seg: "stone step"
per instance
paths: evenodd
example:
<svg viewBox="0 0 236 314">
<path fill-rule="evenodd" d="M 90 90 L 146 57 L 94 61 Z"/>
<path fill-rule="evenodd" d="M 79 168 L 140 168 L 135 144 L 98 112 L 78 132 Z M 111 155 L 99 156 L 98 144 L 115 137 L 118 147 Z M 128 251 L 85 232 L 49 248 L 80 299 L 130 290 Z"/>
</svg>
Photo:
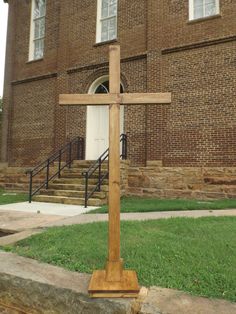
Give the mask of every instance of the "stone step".
<svg viewBox="0 0 236 314">
<path fill-rule="evenodd" d="M 70 169 L 81 169 L 82 172 L 87 170 L 89 169 L 91 165 L 84 165 L 76 164 L 72 164 Z M 106 163 L 107 164 L 102 164 L 101 168 L 105 171 L 108 169 L 108 164 Z M 65 169 L 67 169 L 66 167 Z"/>
<path fill-rule="evenodd" d="M 206 177 L 205 176 L 204 181 L 206 184 L 217 185 L 223 185 L 236 186 L 236 177 L 232 178 L 218 177 Z"/>
<path fill-rule="evenodd" d="M 87 161 L 74 161 L 71 166 L 73 168 L 87 168 L 87 169 L 92 165 L 93 165 L 95 161 L 91 162 Z M 104 161 L 102 165 L 102 167 L 107 168 L 108 166 L 108 161 Z"/>
<path fill-rule="evenodd" d="M 60 190 L 69 190 L 84 191 L 85 189 L 85 185 L 83 184 L 64 184 L 53 183 L 49 184 L 49 189 Z M 102 185 L 101 187 L 101 191 L 107 192 L 108 190 L 108 185 Z M 92 190 L 95 186 L 96 185 L 88 185 L 88 190 Z"/>
<path fill-rule="evenodd" d="M 82 169 L 80 170 L 85 171 L 89 169 L 91 165 L 85 165 L 73 164 L 72 163 L 71 168 L 64 168 L 67 169 Z M 101 167 L 103 169 L 108 169 L 108 164 L 102 164 Z"/>
<path fill-rule="evenodd" d="M 85 179 L 83 178 L 59 178 L 61 179 L 57 179 L 53 181 L 53 183 L 60 184 L 75 184 L 84 185 L 85 183 Z M 91 178 L 93 179 L 89 179 L 89 184 L 92 185 L 96 184 L 98 183 L 98 179 L 97 179 Z M 103 185 L 107 185 L 108 184 L 108 180 L 106 179 L 103 181 Z"/>
<path fill-rule="evenodd" d="M 85 179 L 85 178 L 81 173 L 65 172 L 67 173 L 62 173 L 61 176 L 61 178 L 72 178 Z M 99 172 L 92 174 L 89 179 L 89 180 L 92 179 L 97 179 L 97 181 L 99 176 L 98 173 Z M 102 176 L 106 174 L 107 173 L 102 172 Z"/>
<path fill-rule="evenodd" d="M 33 201 L 42 202 L 54 203 L 58 203 L 72 205 L 84 205 L 84 198 L 78 198 L 66 197 L 56 196 L 42 195 L 38 195 L 33 197 Z M 100 206 L 106 203 L 106 201 L 98 199 L 90 199 L 88 202 L 88 206 Z"/>
<path fill-rule="evenodd" d="M 72 168 L 63 170 L 62 174 L 63 173 L 72 173 L 81 174 L 81 175 L 88 170 L 88 168 L 84 168 L 76 167 L 74 168 Z M 106 167 L 102 167 L 101 170 L 102 173 L 104 173 L 108 172 L 108 168 Z M 98 175 L 99 173 L 99 169 L 97 169 L 93 172 Z"/>
<path fill-rule="evenodd" d="M 83 175 L 83 171 L 75 171 L 71 169 L 70 170 L 66 170 L 61 174 L 61 178 L 78 178 L 82 179 L 86 177 Z M 95 179 L 99 177 L 99 172 L 98 170 L 94 172 L 90 177 L 91 179 Z M 102 170 L 101 173 L 102 176 L 106 174 L 107 172 L 106 170 Z"/>
<path fill-rule="evenodd" d="M 55 190 L 50 189 L 46 190 L 42 190 L 39 195 L 61 196 L 66 197 L 84 198 L 84 191 L 68 190 Z M 106 193 L 104 192 L 94 192 L 93 196 L 90 198 L 105 199 L 106 197 Z"/>
</svg>

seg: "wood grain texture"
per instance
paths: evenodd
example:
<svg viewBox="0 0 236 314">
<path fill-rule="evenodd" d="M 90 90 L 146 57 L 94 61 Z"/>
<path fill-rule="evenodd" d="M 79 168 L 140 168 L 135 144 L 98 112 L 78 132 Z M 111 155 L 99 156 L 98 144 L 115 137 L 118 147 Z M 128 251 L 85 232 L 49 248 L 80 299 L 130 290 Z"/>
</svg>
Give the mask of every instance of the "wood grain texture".
<svg viewBox="0 0 236 314">
<path fill-rule="evenodd" d="M 141 104 L 145 105 L 158 104 L 171 104 L 171 93 L 138 93 L 130 94 L 128 93 L 120 94 L 118 90 L 118 93 L 106 94 L 61 94 L 59 97 L 59 104 L 62 105 L 72 106 L 77 105 L 81 105 L 85 106 L 90 105 L 96 106 L 114 104 L 128 105 L 130 104 L 135 105 L 135 104 L 139 105 Z M 112 81 L 111 84 L 115 84 Z"/>
<path fill-rule="evenodd" d="M 117 103 L 118 99 L 117 94 L 111 95 L 113 94 L 61 94 L 59 97 L 59 104 L 62 105 L 108 105 L 112 103 Z"/>
<path fill-rule="evenodd" d="M 110 282 L 106 281 L 106 274 L 105 270 L 98 270 L 93 273 L 89 286 L 88 290 L 91 295 L 95 297 L 104 296 L 111 297 L 118 297 L 122 296 L 123 297 L 129 293 L 129 297 L 136 297 L 140 290 L 137 277 L 136 272 L 132 271 L 123 271 L 123 275 L 120 281 L 114 282 Z"/>
<path fill-rule="evenodd" d="M 109 195 L 108 199 L 109 207 L 109 229 L 108 252 L 108 261 L 106 269 L 106 279 L 109 281 L 120 281 L 122 273 L 122 265 L 120 257 L 120 105 L 111 103 L 109 110 Z M 111 93 L 118 95 L 120 91 L 120 46 L 111 46 L 109 49 L 110 53 L 109 68 L 109 88 Z"/>
<path fill-rule="evenodd" d="M 130 104 L 149 104 L 147 105 L 154 104 L 170 104 L 171 102 L 171 93 L 135 93 L 129 94 L 125 93 L 120 95 L 121 100 L 121 104 L 125 105 Z"/>
</svg>

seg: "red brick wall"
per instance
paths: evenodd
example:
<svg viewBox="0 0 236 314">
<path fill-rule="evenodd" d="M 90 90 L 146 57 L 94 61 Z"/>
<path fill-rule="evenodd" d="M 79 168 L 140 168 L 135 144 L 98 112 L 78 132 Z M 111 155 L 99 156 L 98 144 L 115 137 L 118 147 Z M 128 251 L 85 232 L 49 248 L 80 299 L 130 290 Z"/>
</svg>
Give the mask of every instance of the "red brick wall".
<svg viewBox="0 0 236 314">
<path fill-rule="evenodd" d="M 215 18 L 206 19 L 201 21 L 188 22 L 188 1 L 154 1 L 148 1 L 148 64 L 147 68 L 148 78 L 148 91 L 167 91 L 172 92 L 172 106 L 149 107 L 147 114 L 147 160 L 162 160 L 165 166 L 183 166 L 206 165 L 211 166 L 234 165 L 236 161 L 236 105 L 235 93 L 236 73 L 235 61 L 236 41 L 236 1 L 221 0 L 221 15 Z"/>
<path fill-rule="evenodd" d="M 11 152 L 9 162 L 15 165 L 36 164 L 45 159 L 45 156 L 49 155 L 54 149 L 54 122 L 55 100 L 55 94 L 56 80 L 54 78 L 31 82 L 26 84 L 21 84 L 13 86 L 13 92 L 14 106 L 12 118 L 11 137 Z"/>
<path fill-rule="evenodd" d="M 129 137 L 129 154 L 132 164 L 144 165 L 147 160 L 161 160 L 165 166 L 222 166 L 233 166 L 236 160 L 236 107 L 235 94 L 236 76 L 235 59 L 236 43 L 235 39 L 236 31 L 236 1 L 221 0 L 221 17 L 188 23 L 188 0 L 129 0 L 119 0 L 118 41 L 122 48 L 122 78 L 126 92 L 172 92 L 173 98 L 171 106 L 133 106 L 125 108 L 125 130 Z M 86 135 L 86 109 L 58 107 L 58 94 L 63 93 L 86 93 L 92 81 L 108 72 L 108 44 L 95 46 L 96 32 L 96 0 L 71 0 L 69 6 L 67 1 L 53 0 L 47 2 L 45 53 L 44 60 L 28 63 L 30 16 L 30 0 L 9 0 L 10 12 L 8 43 L 7 67 L 4 94 L 5 112 L 3 126 L 9 125 L 8 135 L 3 134 L 4 142 L 8 138 L 8 159 L 11 165 L 29 165 L 47 157 L 49 153 L 59 147 L 70 138 Z M 4 160 L 6 145 L 3 145 L 2 161 Z"/>
</svg>

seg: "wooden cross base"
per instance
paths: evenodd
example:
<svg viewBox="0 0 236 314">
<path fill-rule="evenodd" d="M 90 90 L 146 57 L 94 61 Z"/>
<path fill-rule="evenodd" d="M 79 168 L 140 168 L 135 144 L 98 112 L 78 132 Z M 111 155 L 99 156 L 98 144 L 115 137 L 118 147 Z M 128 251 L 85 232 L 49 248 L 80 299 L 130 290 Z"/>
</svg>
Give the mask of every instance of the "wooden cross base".
<svg viewBox="0 0 236 314">
<path fill-rule="evenodd" d="M 134 298 L 138 297 L 140 289 L 138 282 L 137 276 L 135 271 L 124 270 L 120 281 L 106 281 L 106 270 L 99 270 L 98 271 L 94 271 L 91 279 L 88 291 L 91 297 L 96 298 Z"/>
</svg>

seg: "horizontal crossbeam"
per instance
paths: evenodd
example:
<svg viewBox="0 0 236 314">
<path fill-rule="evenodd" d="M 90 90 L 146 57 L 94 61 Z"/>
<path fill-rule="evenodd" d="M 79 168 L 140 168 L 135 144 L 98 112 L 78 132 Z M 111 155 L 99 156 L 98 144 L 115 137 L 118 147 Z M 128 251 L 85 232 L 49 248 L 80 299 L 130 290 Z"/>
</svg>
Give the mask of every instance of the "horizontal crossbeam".
<svg viewBox="0 0 236 314">
<path fill-rule="evenodd" d="M 117 104 L 126 105 L 131 104 L 129 105 L 140 104 L 171 104 L 171 93 L 133 93 L 131 94 L 125 93 L 123 94 L 61 94 L 59 100 L 59 104 L 62 105 L 102 105 Z"/>
</svg>

